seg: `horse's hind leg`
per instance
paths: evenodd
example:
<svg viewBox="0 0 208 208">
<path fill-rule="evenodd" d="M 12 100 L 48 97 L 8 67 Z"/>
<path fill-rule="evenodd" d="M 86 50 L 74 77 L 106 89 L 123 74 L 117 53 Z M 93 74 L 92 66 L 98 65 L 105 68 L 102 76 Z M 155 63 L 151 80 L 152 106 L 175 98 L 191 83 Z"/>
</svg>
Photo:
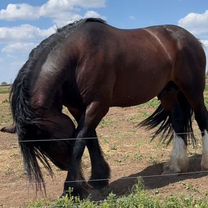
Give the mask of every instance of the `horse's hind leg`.
<svg viewBox="0 0 208 208">
<path fill-rule="evenodd" d="M 202 134 L 202 153 L 201 168 L 204 169 L 208 170 L 208 114 L 204 101 L 204 97 L 203 93 L 205 88 L 205 70 L 201 70 L 199 67 L 195 66 L 197 70 L 194 70 L 193 66 L 189 66 L 189 70 L 190 71 L 186 70 L 187 73 L 191 71 L 193 74 L 191 76 L 192 79 L 183 80 L 180 78 L 185 76 L 180 75 L 178 80 L 178 84 L 177 84 L 183 92 L 194 112 L 195 116 L 195 118 L 200 129 Z"/>
<path fill-rule="evenodd" d="M 202 154 L 201 165 L 201 169 L 204 170 L 208 170 L 208 131 L 206 130 L 202 133 L 203 137 L 203 141 L 202 139 L 203 147 Z"/>
<path fill-rule="evenodd" d="M 208 115 L 206 107 L 205 107 L 203 99 L 201 99 L 201 102 L 199 99 L 199 104 L 195 106 L 194 107 L 195 118 L 200 129 L 202 134 L 202 153 L 201 166 L 202 170 L 208 170 Z"/>
<path fill-rule="evenodd" d="M 173 143 L 173 147 L 170 159 L 168 163 L 164 165 L 163 170 L 163 174 L 174 173 L 186 172 L 188 168 L 188 165 L 189 161 L 187 155 L 187 147 L 184 141 L 184 138 L 179 135 L 175 132 L 174 134 Z"/>
<path fill-rule="evenodd" d="M 189 101 L 193 109 L 195 116 L 195 118 L 200 129 L 202 134 L 202 151 L 201 168 L 207 170 L 208 170 L 208 113 L 204 103 L 203 92 L 203 90 L 200 90 L 196 96 L 196 94 L 188 95 Z M 192 93 L 194 92 L 192 91 L 191 91 Z"/>
<path fill-rule="evenodd" d="M 205 106 L 203 93 L 205 88 L 205 77 L 206 61 L 206 57 L 204 51 L 199 42 L 194 39 L 190 39 L 193 41 L 186 42 L 184 41 L 181 46 L 185 43 L 185 47 L 182 47 L 175 63 L 175 73 L 174 77 L 176 85 L 177 85 L 186 97 L 194 112 L 197 123 L 201 131 L 203 139 L 202 145 L 203 145 L 201 165 L 202 169 L 208 169 L 208 114 L 207 110 Z"/>
<path fill-rule="evenodd" d="M 176 173 L 183 172 L 187 171 L 188 167 L 187 146 L 187 135 L 182 133 L 185 133 L 189 128 L 188 129 L 189 122 L 191 117 L 189 109 L 184 109 L 184 104 L 183 106 L 182 100 L 179 99 L 179 92 L 175 89 L 173 90 L 167 91 L 163 97 L 162 96 L 161 102 L 162 106 L 170 113 L 171 122 L 173 130 L 174 130 L 173 141 L 173 147 L 171 155 L 170 160 L 164 167 L 164 174 L 171 173 Z"/>
</svg>

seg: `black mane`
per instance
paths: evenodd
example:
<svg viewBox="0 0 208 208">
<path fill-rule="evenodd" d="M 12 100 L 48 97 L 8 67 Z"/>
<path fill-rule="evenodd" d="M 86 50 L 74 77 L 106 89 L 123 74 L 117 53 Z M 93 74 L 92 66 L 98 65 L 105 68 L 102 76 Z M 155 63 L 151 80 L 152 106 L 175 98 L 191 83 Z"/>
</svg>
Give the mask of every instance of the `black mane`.
<svg viewBox="0 0 208 208">
<path fill-rule="evenodd" d="M 106 23 L 100 19 L 91 18 L 83 19 L 67 25 L 61 28 L 57 29 L 56 33 L 53 34 L 44 40 L 36 47 L 30 52 L 28 59 L 22 67 L 13 83 L 10 95 L 11 107 L 13 118 L 16 125 L 19 142 L 22 153 L 26 171 L 28 175 L 30 180 L 34 180 L 41 184 L 44 182 L 40 168 L 37 159 L 37 157 L 49 171 L 52 175 L 52 171 L 50 166 L 45 155 L 41 150 L 41 146 L 36 142 L 24 143 L 23 144 L 24 140 L 37 139 L 35 138 L 28 137 L 28 128 L 31 132 L 37 130 L 34 128 L 38 128 L 38 124 L 39 120 L 30 105 L 30 91 L 31 87 L 35 81 L 33 72 L 36 68 L 36 73 L 41 70 L 41 66 L 44 62 L 52 49 L 58 44 L 67 38 L 75 29 L 81 25 L 86 22 L 95 22 Z M 33 77 L 33 82 L 31 78 L 31 77 Z"/>
<path fill-rule="evenodd" d="M 16 101 L 19 99 L 15 96 L 16 94 L 19 98 L 19 93 L 21 89 L 26 93 L 21 94 L 21 98 L 25 100 L 29 101 L 29 94 L 28 96 L 30 86 L 29 85 L 30 74 L 36 66 L 37 64 L 41 62 L 43 63 L 52 49 L 59 43 L 65 39 L 80 25 L 86 22 L 96 22 L 105 23 L 105 21 L 101 19 L 93 18 L 88 18 L 86 19 L 82 19 L 73 23 L 67 25 L 61 28 L 57 29 L 57 32 L 53 34 L 44 40 L 36 47 L 30 52 L 28 60 L 26 62 L 20 70 L 12 86 L 11 92 L 10 96 L 12 105 L 12 112 L 15 119 L 16 115 Z"/>
<path fill-rule="evenodd" d="M 38 64 L 42 64 L 38 62 L 43 63 L 52 49 L 59 43 L 65 39 L 80 25 L 86 22 L 96 22 L 105 23 L 105 21 L 101 19 L 97 18 L 89 18 L 85 19 L 82 19 L 73 23 L 67 25 L 61 28 L 57 29 L 56 33 L 53 34 L 44 40 L 36 47 L 30 52 L 29 57 L 25 64 L 23 65 L 18 74 L 12 86 L 10 96 L 12 112 L 14 119 L 18 119 L 17 115 L 20 109 L 17 109 L 18 106 L 17 103 L 21 103 L 21 101 L 17 99 L 21 99 L 25 100 L 24 106 L 27 106 L 29 101 L 30 95 L 29 96 L 30 80 L 31 74 L 30 74 L 36 66 Z M 29 108 L 27 111 L 28 115 L 25 117 L 29 118 L 33 118 L 33 116 L 29 115 L 34 113 L 30 112 L 29 113 Z"/>
</svg>

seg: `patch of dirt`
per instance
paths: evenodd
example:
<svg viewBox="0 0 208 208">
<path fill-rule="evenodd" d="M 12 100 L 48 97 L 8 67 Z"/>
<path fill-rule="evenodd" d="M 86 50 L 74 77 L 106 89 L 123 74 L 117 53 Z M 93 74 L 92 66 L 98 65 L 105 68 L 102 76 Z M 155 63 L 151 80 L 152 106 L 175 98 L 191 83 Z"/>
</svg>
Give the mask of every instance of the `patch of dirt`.
<svg viewBox="0 0 208 208">
<path fill-rule="evenodd" d="M 170 152 L 171 145 L 168 147 L 157 140 L 150 142 L 151 132 L 137 127 L 137 124 L 153 111 L 154 107 L 149 106 L 122 108 L 112 108 L 104 119 L 100 124 L 98 128 L 99 139 L 106 159 L 111 167 L 111 180 L 109 186 L 101 191 L 89 190 L 94 200 L 101 200 L 105 198 L 110 191 L 121 196 L 130 193 L 132 189 L 137 182 L 137 177 L 143 177 L 145 187 L 150 193 L 163 199 L 170 196 L 192 196 L 196 198 L 206 197 L 208 193 L 207 186 L 208 181 L 206 173 L 199 173 L 200 169 L 200 159 L 201 145 L 199 144 L 197 149 L 189 148 L 190 164 L 189 171 L 194 173 L 189 174 L 168 176 L 161 175 L 162 169 L 164 162 L 168 160 Z M 22 159 L 17 141 L 17 136 L 12 134 L 0 133 L 0 207 L 25 207 L 31 202 L 45 198 L 52 201 L 57 199 L 61 195 L 64 181 L 66 176 L 66 172 L 61 171 L 54 167 L 53 168 L 55 174 L 52 180 L 48 173 L 44 173 L 46 184 L 47 196 L 40 192 L 35 192 L 35 186 L 28 183 L 24 173 Z M 89 178 L 90 168 L 89 157 L 86 151 L 83 160 L 83 170 L 87 178 Z M 11 119 L 1 119 L 1 127 L 11 122 Z M 9 114 L 8 104 L 2 107 L 6 110 L 0 113 L 0 115 Z M 0 98 L 0 105 L 6 98 L 3 94 Z M 197 132 L 197 137 L 200 138 L 199 132 Z"/>
</svg>

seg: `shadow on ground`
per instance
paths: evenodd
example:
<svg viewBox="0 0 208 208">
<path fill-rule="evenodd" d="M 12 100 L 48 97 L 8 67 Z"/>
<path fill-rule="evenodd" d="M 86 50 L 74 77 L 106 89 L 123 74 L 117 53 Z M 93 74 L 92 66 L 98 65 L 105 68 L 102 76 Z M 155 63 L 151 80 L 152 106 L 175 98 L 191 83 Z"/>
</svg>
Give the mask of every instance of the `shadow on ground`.
<svg viewBox="0 0 208 208">
<path fill-rule="evenodd" d="M 191 157 L 190 156 L 189 168 L 188 172 L 184 174 L 174 175 L 161 175 L 163 168 L 164 163 L 161 163 L 149 166 L 140 172 L 120 178 L 117 180 L 109 184 L 109 187 L 102 190 L 98 192 L 99 191 L 92 191 L 91 196 L 92 200 L 103 200 L 107 197 L 110 192 L 112 192 L 118 196 L 122 196 L 127 195 L 132 191 L 133 187 L 137 184 L 139 176 L 140 177 L 144 180 L 143 181 L 145 188 L 150 190 L 159 188 L 164 187 L 170 184 L 173 184 L 177 182 L 189 179 L 195 179 L 203 177 L 207 175 L 208 175 L 208 172 L 200 172 L 201 168 L 200 167 L 201 155 L 195 155 Z"/>
</svg>

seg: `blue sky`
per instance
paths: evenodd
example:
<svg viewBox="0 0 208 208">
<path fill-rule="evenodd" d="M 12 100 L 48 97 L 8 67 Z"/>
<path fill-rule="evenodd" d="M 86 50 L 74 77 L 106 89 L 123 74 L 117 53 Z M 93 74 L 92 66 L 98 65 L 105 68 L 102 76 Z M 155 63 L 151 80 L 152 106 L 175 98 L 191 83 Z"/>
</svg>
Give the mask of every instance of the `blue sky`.
<svg viewBox="0 0 208 208">
<path fill-rule="evenodd" d="M 208 51 L 208 0 L 1 0 L 0 3 L 0 83 L 4 81 L 11 83 L 14 79 L 18 71 L 26 60 L 30 50 L 36 46 L 41 40 L 46 38 L 56 30 L 56 28 L 78 19 L 85 17 L 100 17 L 105 19 L 108 23 L 120 28 L 135 28 L 161 24 L 174 24 L 182 26 L 191 32 L 200 39 L 203 43 L 206 51 Z"/>
</svg>

